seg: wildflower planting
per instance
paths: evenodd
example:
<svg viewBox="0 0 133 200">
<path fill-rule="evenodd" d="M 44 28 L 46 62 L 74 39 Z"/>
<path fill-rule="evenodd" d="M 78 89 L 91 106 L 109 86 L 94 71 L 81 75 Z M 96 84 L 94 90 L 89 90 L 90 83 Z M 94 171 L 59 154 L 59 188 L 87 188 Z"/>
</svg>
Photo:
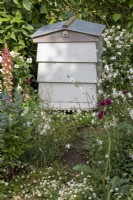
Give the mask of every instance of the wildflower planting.
<svg viewBox="0 0 133 200">
<path fill-rule="evenodd" d="M 40 106 L 40 101 L 36 93 L 31 86 L 34 78 L 31 72 L 32 59 L 23 57 L 18 53 L 9 51 L 7 47 L 2 51 L 1 69 L 0 73 L 1 78 L 0 119 L 0 200 L 19 199 L 66 200 L 132 200 L 133 198 L 133 88 L 133 57 L 132 53 L 133 47 L 133 34 L 129 33 L 124 29 L 114 26 L 110 29 L 105 31 L 103 35 L 104 43 L 103 65 L 101 69 L 101 77 L 97 80 L 98 88 L 98 103 L 96 109 L 86 111 L 72 110 L 69 112 L 47 110 Z"/>
</svg>

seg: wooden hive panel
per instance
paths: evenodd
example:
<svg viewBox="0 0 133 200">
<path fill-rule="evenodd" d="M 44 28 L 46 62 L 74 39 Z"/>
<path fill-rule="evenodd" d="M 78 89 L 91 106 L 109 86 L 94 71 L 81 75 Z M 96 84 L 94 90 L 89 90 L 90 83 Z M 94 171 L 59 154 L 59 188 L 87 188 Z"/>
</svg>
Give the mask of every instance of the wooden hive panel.
<svg viewBox="0 0 133 200">
<path fill-rule="evenodd" d="M 96 84 L 80 84 L 77 88 L 74 84 L 70 83 L 39 83 L 39 95 L 41 100 L 49 102 L 52 105 L 57 105 L 57 107 L 60 105 L 75 105 L 79 106 L 81 104 L 87 104 L 85 105 L 91 108 L 95 106 L 97 102 L 96 89 Z"/>
<path fill-rule="evenodd" d="M 38 44 L 37 55 L 37 62 L 97 62 L 97 54 L 96 43 L 94 42 L 80 42 L 78 43 L 40 43 Z"/>
<path fill-rule="evenodd" d="M 39 63 L 38 68 L 38 74 L 37 81 L 40 82 L 70 82 L 72 78 L 76 81 L 84 83 L 96 83 L 97 75 L 96 63 Z M 69 78 L 70 76 L 71 78 Z"/>
</svg>

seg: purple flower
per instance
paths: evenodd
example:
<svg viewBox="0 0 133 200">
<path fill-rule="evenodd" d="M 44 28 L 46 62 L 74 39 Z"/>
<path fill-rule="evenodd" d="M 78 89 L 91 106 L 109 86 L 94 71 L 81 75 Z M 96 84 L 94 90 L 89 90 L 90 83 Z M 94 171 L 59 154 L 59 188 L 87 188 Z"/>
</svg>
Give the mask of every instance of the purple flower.
<svg viewBox="0 0 133 200">
<path fill-rule="evenodd" d="M 112 104 L 112 100 L 111 99 L 107 99 L 106 98 L 105 103 L 108 105 Z"/>
</svg>

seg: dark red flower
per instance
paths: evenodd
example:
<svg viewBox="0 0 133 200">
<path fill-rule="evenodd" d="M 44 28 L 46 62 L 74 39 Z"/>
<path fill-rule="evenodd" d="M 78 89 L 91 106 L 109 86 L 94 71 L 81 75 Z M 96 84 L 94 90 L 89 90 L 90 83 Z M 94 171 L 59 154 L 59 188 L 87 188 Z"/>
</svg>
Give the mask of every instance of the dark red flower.
<svg viewBox="0 0 133 200">
<path fill-rule="evenodd" d="M 98 113 L 98 119 L 102 119 L 103 115 L 100 113 Z"/>
<path fill-rule="evenodd" d="M 112 104 L 112 100 L 111 99 L 107 99 L 106 98 L 105 103 L 108 105 Z"/>
<path fill-rule="evenodd" d="M 105 106 L 106 104 L 106 102 L 104 101 L 102 101 L 98 104 L 101 106 Z"/>
<path fill-rule="evenodd" d="M 127 90 L 123 90 L 122 92 L 124 95 L 129 92 Z"/>
<path fill-rule="evenodd" d="M 97 117 L 98 115 L 98 119 L 102 119 L 103 115 L 105 115 L 107 113 L 103 110 L 102 110 L 98 113 Z"/>
</svg>

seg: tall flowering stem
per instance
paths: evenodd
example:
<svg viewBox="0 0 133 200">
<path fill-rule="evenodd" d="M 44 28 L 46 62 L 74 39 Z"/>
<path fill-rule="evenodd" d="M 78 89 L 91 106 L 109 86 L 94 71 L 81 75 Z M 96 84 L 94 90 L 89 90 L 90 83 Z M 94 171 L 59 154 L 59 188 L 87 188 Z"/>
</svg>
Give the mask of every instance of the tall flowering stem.
<svg viewBox="0 0 133 200">
<path fill-rule="evenodd" d="M 109 133 L 108 142 L 109 140 L 108 147 L 108 157 L 106 163 L 105 174 L 104 172 L 103 182 L 104 194 L 104 198 L 108 200 L 110 200 L 111 196 L 110 190 L 108 194 L 107 195 L 106 181 L 107 174 L 110 172 L 110 162 L 111 154 L 112 140 L 111 136 Z M 108 132 L 107 133 L 108 135 Z"/>
<path fill-rule="evenodd" d="M 7 93 L 10 98 L 10 102 L 12 98 L 13 83 L 12 66 L 11 56 L 7 45 L 8 44 L 5 44 L 3 49 L 2 50 L 2 66 L 3 82 L 3 90 L 7 92 Z"/>
</svg>

